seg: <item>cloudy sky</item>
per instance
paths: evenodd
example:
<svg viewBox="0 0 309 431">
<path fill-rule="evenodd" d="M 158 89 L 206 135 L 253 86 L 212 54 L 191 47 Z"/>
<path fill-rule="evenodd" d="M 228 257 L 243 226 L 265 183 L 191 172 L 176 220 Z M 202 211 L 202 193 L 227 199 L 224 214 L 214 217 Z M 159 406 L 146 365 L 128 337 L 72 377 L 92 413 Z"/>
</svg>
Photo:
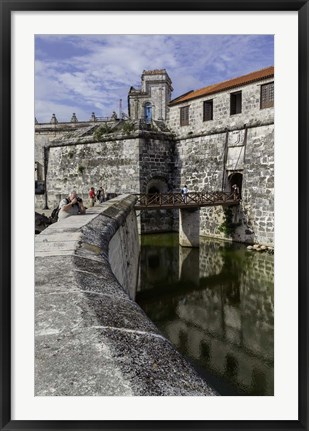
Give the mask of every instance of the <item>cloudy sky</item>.
<svg viewBox="0 0 309 431">
<path fill-rule="evenodd" d="M 54 112 L 59 121 L 69 121 L 74 111 L 79 120 L 88 120 L 93 112 L 98 116 L 110 116 L 113 111 L 119 112 L 119 100 L 122 99 L 123 112 L 127 112 L 127 97 L 130 86 L 139 86 L 142 70 L 166 69 L 173 83 L 173 99 L 190 90 L 194 90 L 257 70 L 274 64 L 274 38 L 270 35 L 125 35 L 37 35 L 35 41 L 35 116 L 39 122 L 49 122 Z"/>
</svg>

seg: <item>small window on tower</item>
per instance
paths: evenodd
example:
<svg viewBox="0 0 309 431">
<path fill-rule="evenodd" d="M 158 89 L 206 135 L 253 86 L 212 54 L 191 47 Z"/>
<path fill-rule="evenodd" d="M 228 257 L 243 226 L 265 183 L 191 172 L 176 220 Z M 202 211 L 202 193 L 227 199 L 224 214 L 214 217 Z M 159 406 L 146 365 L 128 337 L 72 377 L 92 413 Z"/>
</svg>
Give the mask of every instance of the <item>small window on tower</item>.
<svg viewBox="0 0 309 431">
<path fill-rule="evenodd" d="M 274 106 L 274 82 L 262 85 L 261 86 L 260 106 L 260 110 L 261 109 L 272 107 Z"/>
<path fill-rule="evenodd" d="M 180 126 L 184 126 L 189 125 L 189 106 L 185 106 L 185 107 L 180 108 Z"/>
<path fill-rule="evenodd" d="M 213 120 L 213 100 L 207 100 L 209 101 L 205 101 L 203 105 L 203 121 L 208 121 Z"/>
<path fill-rule="evenodd" d="M 240 90 L 239 92 L 231 93 L 230 96 L 230 115 L 233 115 L 238 114 L 242 112 L 242 94 Z"/>
</svg>

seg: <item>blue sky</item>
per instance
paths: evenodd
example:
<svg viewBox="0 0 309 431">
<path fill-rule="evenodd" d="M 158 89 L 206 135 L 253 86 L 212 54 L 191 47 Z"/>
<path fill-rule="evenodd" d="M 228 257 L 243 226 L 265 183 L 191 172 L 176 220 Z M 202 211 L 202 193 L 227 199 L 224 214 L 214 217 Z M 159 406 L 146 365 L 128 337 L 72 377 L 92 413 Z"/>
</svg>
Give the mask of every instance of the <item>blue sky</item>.
<svg viewBox="0 0 309 431">
<path fill-rule="evenodd" d="M 35 39 L 35 115 L 39 122 L 49 122 L 54 112 L 59 121 L 69 121 L 74 111 L 79 121 L 88 120 L 93 112 L 98 116 L 110 116 L 113 111 L 119 112 L 119 99 L 122 99 L 123 112 L 127 112 L 127 97 L 130 86 L 139 86 L 142 70 L 166 69 L 172 81 L 174 90 L 172 99 L 190 90 L 194 90 L 257 70 L 274 64 L 274 39 L 272 35 L 69 35 L 37 35 Z"/>
</svg>

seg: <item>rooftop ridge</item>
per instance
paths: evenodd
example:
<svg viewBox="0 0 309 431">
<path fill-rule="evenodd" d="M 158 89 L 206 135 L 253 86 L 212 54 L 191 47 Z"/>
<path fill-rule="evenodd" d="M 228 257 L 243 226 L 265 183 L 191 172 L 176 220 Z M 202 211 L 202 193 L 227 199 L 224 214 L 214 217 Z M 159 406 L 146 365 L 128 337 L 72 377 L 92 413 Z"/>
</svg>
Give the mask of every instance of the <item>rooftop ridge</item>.
<svg viewBox="0 0 309 431">
<path fill-rule="evenodd" d="M 169 105 L 172 106 L 182 102 L 201 97 L 210 94 L 212 94 L 226 90 L 230 88 L 237 87 L 243 85 L 269 77 L 274 75 L 274 66 L 271 66 L 264 68 L 251 72 L 247 74 L 236 77 L 223 81 L 206 86 L 196 90 L 192 90 L 178 97 L 171 101 Z"/>
</svg>

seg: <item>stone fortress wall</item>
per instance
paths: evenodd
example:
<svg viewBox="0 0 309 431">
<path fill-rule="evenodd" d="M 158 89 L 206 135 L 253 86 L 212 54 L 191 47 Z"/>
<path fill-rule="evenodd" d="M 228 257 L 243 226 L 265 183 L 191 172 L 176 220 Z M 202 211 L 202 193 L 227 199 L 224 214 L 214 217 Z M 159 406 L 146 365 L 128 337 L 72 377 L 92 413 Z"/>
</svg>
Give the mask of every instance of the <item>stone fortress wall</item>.
<svg viewBox="0 0 309 431">
<path fill-rule="evenodd" d="M 48 206 L 52 207 L 74 187 L 86 200 L 90 186 L 103 186 L 107 192 L 120 194 L 128 192 L 145 193 L 178 191 L 186 183 L 190 191 L 201 191 L 230 190 L 233 182 L 241 183 L 242 200 L 240 206 L 227 215 L 222 207 L 200 208 L 200 235 L 231 239 L 249 243 L 256 242 L 273 245 L 274 193 L 274 107 L 260 109 L 260 99 L 261 85 L 274 81 L 272 77 L 209 95 L 181 102 L 177 98 L 167 106 L 165 101 L 170 98 L 172 87 L 166 71 L 144 71 L 142 78 L 142 88 L 137 90 L 132 87 L 129 94 L 129 110 L 132 119 L 109 122 L 112 133 L 105 133 L 96 138 L 96 130 L 105 123 L 95 122 L 36 125 L 36 160 L 44 165 L 43 146 L 49 147 L 46 184 L 48 193 Z M 141 232 L 172 231 L 178 230 L 178 211 L 155 210 L 141 213 Z M 241 113 L 230 115 L 230 93 L 242 91 Z M 213 100 L 213 121 L 203 121 L 203 102 Z M 180 108 L 189 106 L 188 125 L 180 126 Z M 45 201 L 45 195 L 36 195 L 36 207 L 43 209 Z M 147 124 L 145 104 L 151 103 L 151 122 Z M 233 225 L 228 234 L 221 229 L 228 223 Z M 162 114 L 166 121 L 159 119 L 158 111 Z"/>
</svg>

